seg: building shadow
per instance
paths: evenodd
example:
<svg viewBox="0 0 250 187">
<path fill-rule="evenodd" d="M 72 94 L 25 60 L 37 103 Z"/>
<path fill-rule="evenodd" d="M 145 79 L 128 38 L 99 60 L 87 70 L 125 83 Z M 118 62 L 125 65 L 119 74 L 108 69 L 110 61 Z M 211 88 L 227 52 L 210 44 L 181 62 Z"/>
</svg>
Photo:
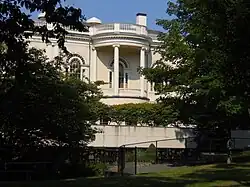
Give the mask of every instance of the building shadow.
<svg viewBox="0 0 250 187">
<path fill-rule="evenodd" d="M 100 187 L 98 186 L 107 187 L 152 187 L 150 186 L 164 187 L 168 186 L 175 187 L 183 187 L 189 184 L 193 184 L 199 181 L 188 180 L 182 179 L 184 180 L 174 180 L 170 178 L 164 177 L 153 177 L 135 176 L 131 176 L 129 177 L 125 176 L 124 177 L 120 177 L 98 178 L 88 179 L 66 180 L 62 181 L 58 182 L 59 181 L 34 182 L 12 183 L 0 183 L 1 187 L 40 187 L 44 186 L 49 187 L 82 187 L 86 186 L 91 187 Z"/>
<path fill-rule="evenodd" d="M 191 167 L 184 168 L 186 174 L 177 174 L 180 168 L 176 168 L 176 172 L 167 173 L 169 172 L 142 174 L 138 176 L 126 176 L 118 177 L 116 176 L 104 178 L 103 177 L 95 178 L 70 179 L 66 180 L 56 181 L 26 182 L 0 183 L 1 187 L 62 187 L 82 187 L 86 186 L 91 187 L 100 187 L 98 186 L 107 187 L 168 187 L 176 187 L 199 186 L 228 186 L 235 187 L 250 186 L 250 169 L 246 167 L 242 167 L 241 165 L 232 165 L 226 166 L 223 164 L 219 165 L 201 166 L 194 169 Z"/>
</svg>

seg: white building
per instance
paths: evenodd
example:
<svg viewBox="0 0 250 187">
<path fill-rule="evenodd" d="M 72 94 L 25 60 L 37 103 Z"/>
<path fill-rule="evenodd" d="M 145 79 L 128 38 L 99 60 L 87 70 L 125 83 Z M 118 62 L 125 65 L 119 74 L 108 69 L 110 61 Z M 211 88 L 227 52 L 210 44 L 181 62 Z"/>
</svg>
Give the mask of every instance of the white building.
<svg viewBox="0 0 250 187">
<path fill-rule="evenodd" d="M 155 62 L 160 59 L 160 55 L 154 52 L 159 43 L 157 39 L 158 31 L 150 30 L 147 26 L 147 15 L 139 12 L 136 16 L 136 24 L 118 23 L 103 24 L 99 19 L 94 17 L 87 20 L 89 26 L 89 32 L 80 32 L 68 29 L 69 34 L 67 35 L 65 45 L 68 51 L 74 54 L 67 59 L 68 70 L 77 75 L 79 79 L 88 78 L 91 82 L 100 81 L 107 83 L 101 86 L 104 95 L 102 102 L 111 105 L 129 103 L 133 103 L 154 102 L 157 98 L 151 84 L 142 76 L 138 72 L 138 67 L 152 67 Z M 187 129 L 169 128 L 135 127 L 120 126 L 97 126 L 102 129 L 102 133 L 96 134 L 96 140 L 90 144 L 95 147 L 118 147 L 122 145 L 131 143 L 151 141 L 151 143 L 140 144 L 141 147 L 148 147 L 153 141 L 153 145 L 156 140 L 173 139 L 170 141 L 159 141 L 159 147 L 184 148 L 187 146 L 183 138 L 193 137 L 193 132 Z M 57 45 L 57 41 L 52 39 L 50 44 L 43 43 L 40 36 L 33 36 L 30 42 L 30 46 L 42 49 L 46 49 L 47 56 L 52 59 L 60 54 Z M 35 24 L 42 25 L 46 24 L 43 18 L 44 15 L 40 14 L 39 19 Z M 180 138 L 177 140 L 172 140 L 176 138 Z"/>
<path fill-rule="evenodd" d="M 138 67 L 150 67 L 160 58 L 160 54 L 155 54 L 154 51 L 159 42 L 157 39 L 158 31 L 154 31 L 147 28 L 147 15 L 139 12 L 136 16 L 136 24 L 116 23 L 103 24 L 99 19 L 94 17 L 87 20 L 87 23 L 90 27 L 88 32 L 81 32 L 70 30 L 68 30 L 69 34 L 66 39 L 65 47 L 74 55 L 67 59 L 69 67 L 69 71 L 76 73 L 81 80 L 85 76 L 92 81 L 103 81 L 107 84 L 101 86 L 104 95 L 103 102 L 109 105 L 128 103 L 137 103 L 155 101 L 156 97 L 152 87 L 138 72 Z M 59 51 L 56 40 L 52 40 L 52 43 L 48 45 L 42 42 L 40 36 L 34 36 L 31 40 L 30 45 L 37 48 L 46 49 L 47 57 L 53 58 L 59 54 Z M 45 24 L 41 13 L 36 24 Z"/>
</svg>

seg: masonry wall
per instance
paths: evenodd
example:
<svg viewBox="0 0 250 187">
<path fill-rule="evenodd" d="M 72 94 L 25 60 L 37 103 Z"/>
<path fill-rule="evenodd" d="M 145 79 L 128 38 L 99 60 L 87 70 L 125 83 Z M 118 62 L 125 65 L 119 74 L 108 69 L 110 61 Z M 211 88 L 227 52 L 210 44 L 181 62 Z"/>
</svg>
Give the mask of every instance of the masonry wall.
<svg viewBox="0 0 250 187">
<path fill-rule="evenodd" d="M 101 147 L 119 147 L 128 144 L 133 144 L 125 147 L 135 147 L 148 148 L 152 144 L 156 145 L 157 140 L 157 148 L 194 148 L 197 146 L 193 141 L 194 134 L 192 129 L 182 128 L 169 128 L 149 127 L 127 126 L 93 126 L 93 128 L 97 128 L 100 132 L 96 134 L 96 139 L 88 146 Z"/>
</svg>

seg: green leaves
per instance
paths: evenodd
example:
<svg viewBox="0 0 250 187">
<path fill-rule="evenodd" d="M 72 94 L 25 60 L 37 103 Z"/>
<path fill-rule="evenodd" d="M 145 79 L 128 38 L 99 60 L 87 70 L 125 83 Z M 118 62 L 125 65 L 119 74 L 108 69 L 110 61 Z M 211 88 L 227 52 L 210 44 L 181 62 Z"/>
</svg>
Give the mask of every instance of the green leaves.
<svg viewBox="0 0 250 187">
<path fill-rule="evenodd" d="M 173 20 L 159 20 L 156 22 L 167 31 L 159 35 L 159 40 L 162 42 L 157 51 L 162 56 L 161 61 L 157 64 L 165 64 L 172 61 L 172 65 L 162 65 L 142 70 L 143 73 L 149 81 L 155 82 L 155 88 L 158 93 L 162 95 L 160 101 L 165 104 L 166 109 L 170 106 L 177 111 L 176 121 L 181 121 L 185 124 L 191 123 L 198 125 L 198 128 L 214 129 L 219 127 L 229 129 L 246 126 L 243 119 L 249 122 L 249 115 L 247 111 L 249 107 L 249 100 L 245 93 L 249 93 L 250 86 L 249 81 L 249 72 L 250 68 L 249 63 L 249 51 L 250 47 L 249 40 L 249 26 L 248 21 L 250 17 L 250 8 L 249 4 L 246 0 L 234 1 L 222 1 L 216 0 L 212 1 L 198 0 L 179 0 L 175 2 L 169 2 L 167 12 L 168 14 L 173 16 Z M 169 97 L 169 93 L 176 93 L 176 97 Z"/>
<path fill-rule="evenodd" d="M 127 126 L 128 125 L 136 126 L 138 124 L 143 126 L 147 125 L 152 126 L 166 126 L 170 124 L 176 120 L 175 116 L 174 111 L 171 107 L 167 108 L 162 105 L 151 103 L 143 103 L 137 104 L 129 103 L 131 104 L 126 104 L 110 106 L 107 106 L 101 109 L 103 110 L 101 117 L 110 121 L 108 122 L 114 122 L 118 124 L 125 122 Z"/>
<path fill-rule="evenodd" d="M 95 132 L 91 127 L 92 123 L 98 120 L 97 113 L 93 113 L 94 107 L 100 105 L 99 101 L 101 97 L 101 93 L 97 86 L 88 82 L 84 82 L 70 78 L 65 79 L 62 75 L 61 68 L 64 63 L 62 56 L 57 57 L 54 61 L 49 61 L 42 51 L 28 48 L 27 38 L 35 34 L 41 36 L 41 40 L 48 43 L 52 37 L 58 39 L 58 46 L 67 54 L 67 50 L 64 45 L 66 33 L 65 27 L 81 31 L 86 31 L 87 27 L 83 24 L 84 18 L 80 9 L 69 6 L 63 6 L 60 0 L 1 0 L 0 3 L 0 101 L 0 117 L 1 121 L 0 130 L 1 135 L 0 140 L 1 147 L 8 146 L 12 148 L 7 159 L 21 159 L 23 154 L 15 150 L 18 149 L 25 152 L 25 148 L 54 145 L 76 147 L 85 145 L 92 140 Z M 33 12 L 45 12 L 45 21 L 44 26 L 39 26 L 35 25 L 29 14 Z M 52 29 L 46 28 L 46 23 L 52 24 Z"/>
<path fill-rule="evenodd" d="M 79 146 L 80 141 L 86 144 L 90 141 L 94 132 L 91 128 L 89 121 L 98 121 L 98 116 L 92 114 L 93 107 L 99 104 L 101 93 L 95 85 L 77 80 L 69 79 L 63 80 L 58 71 L 50 62 L 46 62 L 42 52 L 32 48 L 29 52 L 29 62 L 23 71 L 27 74 L 24 79 L 26 81 L 21 83 L 15 79 L 7 79 L 1 82 L 0 88 L 1 88 L 0 96 L 1 100 L 0 107 L 0 117 L 2 121 L 0 128 L 5 137 L 2 141 L 3 144 L 14 144 L 20 146 L 38 146 L 43 139 L 46 140 L 55 141 L 60 145 Z M 32 132 L 33 136 L 29 136 Z"/>
</svg>

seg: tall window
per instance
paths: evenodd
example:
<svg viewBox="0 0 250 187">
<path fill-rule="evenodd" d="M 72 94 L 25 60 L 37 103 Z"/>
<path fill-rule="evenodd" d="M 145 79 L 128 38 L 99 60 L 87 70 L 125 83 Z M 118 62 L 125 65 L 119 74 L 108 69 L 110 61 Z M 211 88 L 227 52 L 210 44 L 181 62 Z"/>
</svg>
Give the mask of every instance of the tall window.
<svg viewBox="0 0 250 187">
<path fill-rule="evenodd" d="M 112 75 L 112 71 L 110 71 L 109 74 L 109 88 L 112 88 L 113 80 L 112 82 L 113 76 Z"/>
<path fill-rule="evenodd" d="M 119 64 L 119 88 L 124 88 L 124 68 L 122 64 L 120 62 Z"/>
<path fill-rule="evenodd" d="M 122 59 L 120 59 L 119 66 L 119 88 L 128 88 L 128 79 L 129 81 L 128 67 L 127 62 Z M 114 69 L 113 68 L 114 62 L 112 62 L 110 66 L 110 70 L 111 69 L 109 73 L 109 87 L 112 88 L 113 86 L 113 73 Z"/>
<path fill-rule="evenodd" d="M 125 88 L 128 88 L 128 73 L 125 73 Z"/>
<path fill-rule="evenodd" d="M 77 79 L 84 80 L 84 78 L 87 78 L 88 80 L 89 74 L 89 66 L 85 64 L 85 62 L 83 58 L 79 55 L 78 54 L 74 54 L 74 55 L 69 56 L 67 60 L 67 64 L 66 71 L 68 75 Z"/>
<path fill-rule="evenodd" d="M 72 76 L 78 79 L 81 79 L 81 61 L 77 58 L 72 58 L 74 59 L 70 60 L 70 66 L 69 64 L 70 68 L 69 68 L 70 70 L 70 76 Z"/>
</svg>

